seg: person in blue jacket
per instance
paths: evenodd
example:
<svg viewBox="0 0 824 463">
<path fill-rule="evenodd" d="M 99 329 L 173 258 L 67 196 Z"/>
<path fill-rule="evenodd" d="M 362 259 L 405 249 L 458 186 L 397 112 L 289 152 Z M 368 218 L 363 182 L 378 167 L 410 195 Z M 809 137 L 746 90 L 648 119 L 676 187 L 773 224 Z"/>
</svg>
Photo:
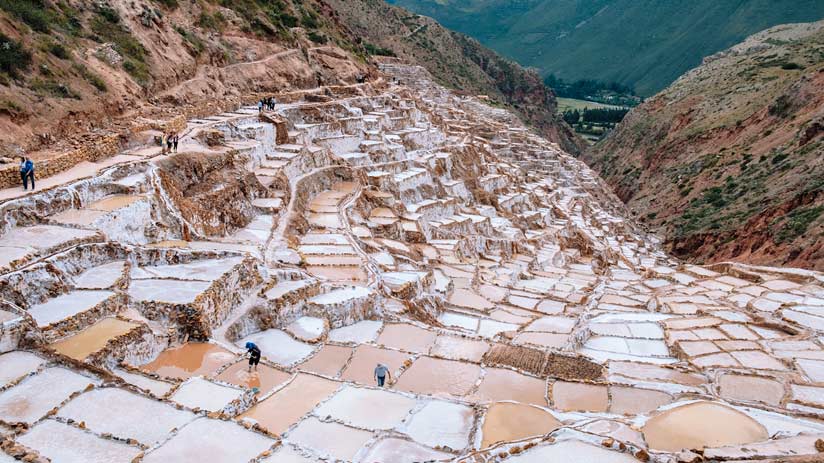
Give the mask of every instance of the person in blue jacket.
<svg viewBox="0 0 824 463">
<path fill-rule="evenodd" d="M 28 185 L 29 179 L 31 182 L 31 187 L 33 191 L 35 188 L 34 165 L 32 160 L 24 156 L 21 156 L 20 172 L 22 183 L 23 181 L 24 190 L 28 190 Z"/>
<path fill-rule="evenodd" d="M 245 347 L 247 349 L 247 353 L 250 355 L 249 362 L 249 371 L 251 371 L 253 366 L 256 371 L 261 357 L 261 351 L 257 345 L 251 342 L 246 342 Z"/>
</svg>

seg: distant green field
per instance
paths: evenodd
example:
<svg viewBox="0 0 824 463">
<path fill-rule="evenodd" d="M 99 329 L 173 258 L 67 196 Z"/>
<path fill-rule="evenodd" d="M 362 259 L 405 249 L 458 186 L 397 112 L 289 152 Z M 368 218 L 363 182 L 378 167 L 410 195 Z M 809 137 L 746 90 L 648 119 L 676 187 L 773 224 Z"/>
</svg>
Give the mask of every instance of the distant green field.
<svg viewBox="0 0 824 463">
<path fill-rule="evenodd" d="M 623 107 L 599 103 L 583 100 L 567 98 L 557 98 L 558 113 L 562 113 L 567 110 L 572 110 L 577 109 L 579 112 L 586 108 L 591 109 L 620 109 Z"/>
</svg>

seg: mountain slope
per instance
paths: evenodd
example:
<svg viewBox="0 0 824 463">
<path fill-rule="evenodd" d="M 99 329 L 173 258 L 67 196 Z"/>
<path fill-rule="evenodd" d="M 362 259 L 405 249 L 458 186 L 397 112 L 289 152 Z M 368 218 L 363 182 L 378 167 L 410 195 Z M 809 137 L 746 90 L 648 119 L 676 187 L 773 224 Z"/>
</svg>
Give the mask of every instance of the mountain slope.
<svg viewBox="0 0 824 463">
<path fill-rule="evenodd" d="M 367 48 L 380 48 L 385 53 L 391 53 L 406 61 L 424 66 L 442 85 L 473 94 L 485 94 L 495 102 L 507 104 L 529 124 L 539 129 L 545 137 L 557 143 L 569 153 L 578 153 L 584 145 L 583 141 L 568 127 L 556 113 L 555 94 L 542 83 L 540 76 L 504 58 L 465 35 L 448 30 L 435 21 L 386 4 L 383 0 L 326 0 L 338 13 L 341 21 L 368 44 Z"/>
<path fill-rule="evenodd" d="M 103 128 L 125 133 L 140 116 L 212 113 L 250 101 L 256 94 L 306 89 L 328 84 L 351 83 L 371 70 L 366 53 L 349 31 L 335 20 L 326 4 L 319 0 L 281 0 L 270 2 L 258 0 L 180 2 L 176 0 L 138 1 L 116 0 L 101 2 L 90 0 L 0 0 L 0 101 L 0 151 L 7 156 L 21 150 L 60 149 L 60 141 Z"/>
<path fill-rule="evenodd" d="M 824 2 L 817 0 L 697 0 L 686 2 L 657 0 L 392 0 L 392 2 L 421 14 L 431 16 L 446 26 L 476 38 L 486 45 L 526 66 L 539 68 L 544 75 L 553 73 L 566 80 L 595 79 L 633 86 L 640 95 L 650 95 L 662 89 L 686 71 L 700 63 L 703 57 L 733 45 L 751 34 L 778 24 L 824 19 Z"/>
<path fill-rule="evenodd" d="M 670 87 L 631 111 L 613 133 L 584 156 L 595 167 L 639 216 L 665 235 L 668 245 L 675 254 L 698 261 L 739 260 L 762 264 L 779 264 L 824 269 L 824 21 L 815 23 L 778 26 L 753 36 L 735 47 L 707 58 L 704 64 L 684 75 Z"/>
</svg>

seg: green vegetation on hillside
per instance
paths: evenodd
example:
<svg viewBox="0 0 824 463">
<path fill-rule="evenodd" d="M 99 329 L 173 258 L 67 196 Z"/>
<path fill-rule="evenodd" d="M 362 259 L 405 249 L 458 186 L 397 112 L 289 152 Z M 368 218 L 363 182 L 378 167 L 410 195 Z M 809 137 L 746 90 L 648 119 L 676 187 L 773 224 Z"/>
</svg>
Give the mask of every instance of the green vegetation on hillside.
<svg viewBox="0 0 824 463">
<path fill-rule="evenodd" d="M 649 96 L 664 88 L 687 70 L 701 63 L 702 58 L 739 42 L 748 35 L 778 24 L 815 21 L 824 17 L 824 0 L 744 0 L 736 1 L 696 0 L 685 2 L 666 0 L 637 1 L 629 0 L 387 0 L 423 15 L 431 16 L 446 26 L 476 38 L 486 45 L 524 65 L 539 68 L 544 76 L 552 73 L 565 80 L 595 79 L 605 82 L 616 82 L 635 89 L 641 96 Z"/>
</svg>

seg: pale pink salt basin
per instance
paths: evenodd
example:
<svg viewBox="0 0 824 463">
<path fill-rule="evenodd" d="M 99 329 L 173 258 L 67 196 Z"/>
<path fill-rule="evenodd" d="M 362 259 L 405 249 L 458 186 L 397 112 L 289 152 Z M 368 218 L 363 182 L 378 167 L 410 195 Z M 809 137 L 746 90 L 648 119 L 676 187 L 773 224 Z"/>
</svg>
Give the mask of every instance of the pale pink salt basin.
<svg viewBox="0 0 824 463">
<path fill-rule="evenodd" d="M 464 396 L 472 389 L 480 374 L 480 367 L 472 364 L 448 360 L 436 359 L 429 357 L 422 357 L 417 360 L 403 373 L 395 386 L 398 389 L 420 394 Z"/>
<path fill-rule="evenodd" d="M 483 401 L 495 402 L 509 400 L 542 406 L 546 406 L 546 380 L 526 376 L 510 370 L 491 368 L 486 368 L 485 374 L 477 391 L 474 395 Z"/>
<path fill-rule="evenodd" d="M 424 353 L 429 351 L 430 346 L 434 343 L 436 337 L 436 333 L 408 324 L 387 324 L 378 339 L 377 343 L 385 346 L 412 352 Z"/>
<path fill-rule="evenodd" d="M 257 423 L 272 433 L 281 434 L 317 406 L 317 404 L 330 396 L 339 387 L 338 383 L 315 376 L 306 374 L 298 374 L 293 381 L 244 413 L 239 417 Z"/>
<path fill-rule="evenodd" d="M 357 347 L 349 364 L 344 371 L 341 378 L 346 381 L 353 381 L 365 384 L 376 384 L 374 377 L 374 370 L 378 363 L 384 364 L 389 368 L 390 374 L 394 376 L 396 372 L 410 356 L 403 353 L 386 349 L 377 348 L 366 345 L 362 345 Z"/>
<path fill-rule="evenodd" d="M 330 345 L 325 345 L 321 349 L 308 360 L 298 366 L 300 370 L 319 374 L 332 377 L 337 377 L 353 353 L 353 349 L 349 347 L 345 347 Z"/>
</svg>

